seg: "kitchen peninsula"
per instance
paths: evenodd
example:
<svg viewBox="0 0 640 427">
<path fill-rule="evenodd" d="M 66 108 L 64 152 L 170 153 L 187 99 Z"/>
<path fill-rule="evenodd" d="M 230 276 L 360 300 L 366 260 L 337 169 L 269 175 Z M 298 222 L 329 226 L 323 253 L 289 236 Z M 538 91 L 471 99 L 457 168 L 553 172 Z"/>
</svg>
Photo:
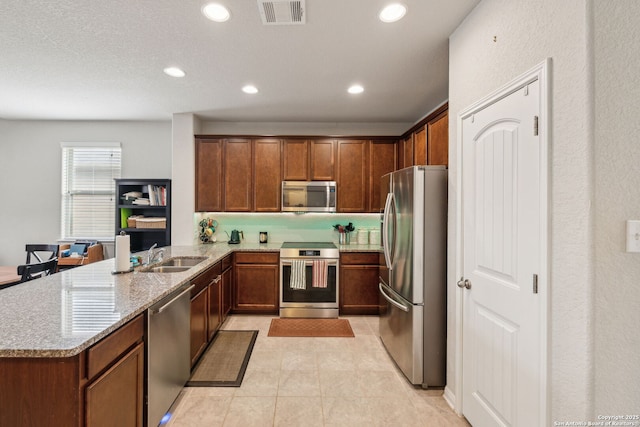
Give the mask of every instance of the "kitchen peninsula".
<svg viewBox="0 0 640 427">
<path fill-rule="evenodd" d="M 141 420 L 143 412 L 145 324 L 144 314 L 147 309 L 194 279 L 234 252 L 278 252 L 282 243 L 243 243 L 231 246 L 224 243 L 210 245 L 188 246 L 172 246 L 165 248 L 165 257 L 207 257 L 204 261 L 186 271 L 167 274 L 139 272 L 114 275 L 114 260 L 110 259 L 63 272 L 0 291 L 0 316 L 3 326 L 0 336 L 0 425 L 54 425 L 77 426 L 111 424 L 116 416 L 130 412 L 134 418 Z M 344 252 L 380 252 L 378 245 L 346 245 L 339 248 Z"/>
</svg>

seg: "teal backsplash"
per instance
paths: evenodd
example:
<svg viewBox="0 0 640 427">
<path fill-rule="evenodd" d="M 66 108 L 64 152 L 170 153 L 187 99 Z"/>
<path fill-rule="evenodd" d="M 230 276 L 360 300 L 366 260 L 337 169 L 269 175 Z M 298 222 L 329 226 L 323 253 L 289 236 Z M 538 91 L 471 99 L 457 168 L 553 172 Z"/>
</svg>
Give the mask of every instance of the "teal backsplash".
<svg viewBox="0 0 640 427">
<path fill-rule="evenodd" d="M 332 241 L 337 243 L 339 235 L 332 225 L 339 224 L 346 225 L 351 221 L 355 228 L 380 229 L 380 214 L 331 214 L 309 213 L 305 214 L 283 213 L 213 213 L 194 213 L 194 242 L 197 242 L 197 223 L 204 218 L 211 218 L 216 220 L 219 225 L 214 235 L 219 243 L 228 240 L 226 232 L 230 234 L 232 229 L 243 231 L 246 242 L 258 242 L 260 231 L 268 232 L 269 242 L 300 241 Z"/>
</svg>

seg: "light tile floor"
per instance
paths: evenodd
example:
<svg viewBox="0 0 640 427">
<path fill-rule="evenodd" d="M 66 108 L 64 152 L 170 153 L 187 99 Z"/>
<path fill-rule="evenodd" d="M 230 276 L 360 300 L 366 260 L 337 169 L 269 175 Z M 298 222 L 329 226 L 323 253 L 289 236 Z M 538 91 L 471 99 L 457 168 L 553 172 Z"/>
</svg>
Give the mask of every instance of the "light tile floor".
<svg viewBox="0 0 640 427">
<path fill-rule="evenodd" d="M 387 354 L 378 337 L 378 318 L 374 316 L 356 316 L 348 317 L 356 338 L 284 338 L 267 336 L 272 316 L 247 316 L 233 315 L 224 323 L 223 330 L 260 330 L 241 387 L 184 388 L 174 406 L 173 416 L 167 425 L 171 427 L 225 426 L 302 426 L 306 427 L 319 426 L 469 426 L 465 419 L 457 416 L 443 399 L 441 390 L 424 390 L 411 386 Z"/>
</svg>

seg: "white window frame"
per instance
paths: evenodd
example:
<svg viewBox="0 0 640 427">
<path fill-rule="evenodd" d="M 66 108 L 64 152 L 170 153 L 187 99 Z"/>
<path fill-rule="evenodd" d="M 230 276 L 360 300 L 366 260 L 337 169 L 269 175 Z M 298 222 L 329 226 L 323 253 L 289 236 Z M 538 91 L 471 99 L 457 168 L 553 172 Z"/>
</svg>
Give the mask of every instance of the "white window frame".
<svg viewBox="0 0 640 427">
<path fill-rule="evenodd" d="M 121 142 L 61 142 L 61 240 L 93 240 L 108 241 L 114 239 L 115 227 L 115 203 L 116 194 L 114 178 L 121 178 L 122 160 L 122 153 Z M 99 151 L 107 152 L 118 157 L 117 165 L 111 161 L 100 164 Z M 83 164 L 78 163 L 79 158 L 73 156 L 74 151 L 78 154 L 84 154 L 87 161 Z M 74 197 L 78 200 L 82 200 L 83 205 L 74 206 Z M 91 151 L 96 151 L 96 158 L 91 157 Z"/>
</svg>

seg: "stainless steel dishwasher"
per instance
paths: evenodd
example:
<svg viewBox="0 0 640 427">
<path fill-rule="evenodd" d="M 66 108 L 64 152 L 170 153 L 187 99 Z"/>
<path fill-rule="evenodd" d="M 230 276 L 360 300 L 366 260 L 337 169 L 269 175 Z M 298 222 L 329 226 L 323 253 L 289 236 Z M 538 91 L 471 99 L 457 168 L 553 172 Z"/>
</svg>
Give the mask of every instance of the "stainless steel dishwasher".
<svg viewBox="0 0 640 427">
<path fill-rule="evenodd" d="M 190 292 L 194 285 L 186 285 L 148 309 L 147 314 L 147 406 L 147 426 L 158 426 L 164 417 L 190 376 Z"/>
</svg>

